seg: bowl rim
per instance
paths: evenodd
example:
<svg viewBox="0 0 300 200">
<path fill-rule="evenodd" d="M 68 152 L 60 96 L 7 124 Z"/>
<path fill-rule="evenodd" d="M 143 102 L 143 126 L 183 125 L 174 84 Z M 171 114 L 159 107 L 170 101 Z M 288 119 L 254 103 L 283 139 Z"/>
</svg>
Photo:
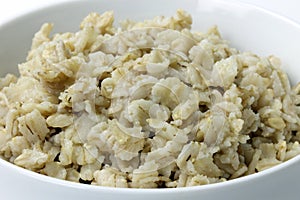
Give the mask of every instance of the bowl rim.
<svg viewBox="0 0 300 200">
<path fill-rule="evenodd" d="M 63 187 L 84 190 L 96 191 L 100 192 L 104 190 L 110 192 L 121 192 L 129 194 L 134 193 L 134 194 L 141 193 L 159 193 L 159 194 L 172 192 L 173 193 L 190 192 L 197 191 L 212 190 L 216 190 L 230 186 L 234 186 L 238 184 L 245 183 L 249 183 L 254 180 L 266 178 L 266 176 L 271 176 L 275 173 L 289 166 L 300 162 L 300 155 L 298 155 L 280 164 L 257 173 L 252 174 L 229 180 L 225 181 L 226 182 L 213 183 L 205 185 L 193 186 L 173 188 L 122 188 L 93 185 L 84 184 L 56 178 L 45 175 L 32 171 L 23 168 L 0 158 L 0 167 L 7 168 L 15 172 L 20 175 L 27 177 L 32 178 L 39 182 L 48 183 L 61 186 Z"/>
<path fill-rule="evenodd" d="M 289 166 L 300 162 L 300 154 L 292 158 L 277 165 L 257 173 L 252 174 L 229 180 L 223 182 L 215 183 L 204 185 L 184 187 L 174 188 L 121 188 L 92 185 L 84 184 L 56 178 L 45 175 L 23 168 L 12 163 L 0 157 L 0 167 L 7 168 L 21 175 L 32 178 L 36 180 L 44 183 L 48 183 L 74 189 L 96 191 L 100 192 L 104 190 L 110 192 L 121 192 L 129 194 L 145 193 L 156 193 L 160 194 L 172 192 L 172 193 L 191 192 L 195 191 L 214 190 L 243 183 L 250 182 L 257 179 L 261 179 L 271 175 Z M 40 6 L 25 10 L 20 13 L 16 13 L 15 16 L 4 20 L 0 24 L 0 31 L 10 24 L 22 19 L 24 17 L 41 12 L 48 9 L 53 9 L 58 6 L 65 6 L 69 4 L 82 3 L 86 1 L 80 0 L 63 0 L 61 1 L 56 1 L 49 4 Z M 277 19 L 297 28 L 300 32 L 300 24 L 294 20 L 286 16 L 284 16 L 274 11 L 269 10 L 260 6 L 252 4 L 248 2 L 243 2 L 235 0 L 211 0 L 214 2 L 224 2 L 236 5 L 249 7 L 253 9 Z M 120 0 L 110 0 L 116 2 Z M 123 2 L 129 0 L 121 0 Z M 107 2 L 108 0 L 102 0 Z"/>
</svg>

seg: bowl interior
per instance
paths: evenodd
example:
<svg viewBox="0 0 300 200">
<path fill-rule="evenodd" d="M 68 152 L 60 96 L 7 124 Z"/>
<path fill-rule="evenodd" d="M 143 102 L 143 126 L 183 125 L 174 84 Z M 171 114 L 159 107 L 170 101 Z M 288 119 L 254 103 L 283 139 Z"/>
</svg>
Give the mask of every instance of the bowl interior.
<svg viewBox="0 0 300 200">
<path fill-rule="evenodd" d="M 300 65 L 300 61 L 297 57 L 300 44 L 299 29 L 299 25 L 261 9 L 250 5 L 243 4 L 239 4 L 233 1 L 215 0 L 191 0 L 187 3 L 179 1 L 168 0 L 164 1 L 164 6 L 156 6 L 160 4 L 158 0 L 151 1 L 123 0 L 121 4 L 115 0 L 104 0 L 100 1 L 74 1 L 63 3 L 35 11 L 19 17 L 14 20 L 0 26 L 0 63 L 1 69 L 0 73 L 2 76 L 8 72 L 12 72 L 16 73 L 17 64 L 24 61 L 31 44 L 31 40 L 35 32 L 38 31 L 41 25 L 46 22 L 50 22 L 54 23 L 54 28 L 53 33 L 60 32 L 74 31 L 78 30 L 80 21 L 89 13 L 93 11 L 100 13 L 112 9 L 115 13 L 116 22 L 126 19 L 138 20 L 151 18 L 157 15 L 163 15 L 170 16 L 179 8 L 186 10 L 193 15 L 193 29 L 199 31 L 205 31 L 213 25 L 217 25 L 224 38 L 230 41 L 231 45 L 243 51 L 251 51 L 263 56 L 267 56 L 272 54 L 278 56 L 282 60 L 284 69 L 288 72 L 293 83 L 295 83 L 300 74 L 300 71 L 295 68 Z"/>
</svg>

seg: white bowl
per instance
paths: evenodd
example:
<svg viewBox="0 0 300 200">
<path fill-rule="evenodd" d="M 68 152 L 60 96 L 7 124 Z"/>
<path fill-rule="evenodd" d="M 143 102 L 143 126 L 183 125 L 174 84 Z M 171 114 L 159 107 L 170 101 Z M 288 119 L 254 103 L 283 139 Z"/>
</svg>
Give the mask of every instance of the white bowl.
<svg viewBox="0 0 300 200">
<path fill-rule="evenodd" d="M 290 76 L 292 83 L 300 79 L 300 70 L 296 70 L 300 63 L 299 55 L 300 39 L 300 25 L 270 12 L 251 5 L 239 3 L 232 1 L 212 0 L 191 0 L 187 1 L 171 0 L 160 1 L 156 0 L 147 1 L 133 0 L 103 0 L 99 1 L 76 1 L 61 3 L 28 13 L 0 26 L 0 55 L 1 77 L 8 72 L 16 72 L 17 64 L 24 60 L 29 49 L 33 35 L 44 22 L 51 22 L 55 24 L 54 32 L 76 31 L 82 18 L 92 11 L 102 12 L 108 10 L 115 10 L 116 21 L 126 18 L 136 19 L 136 20 L 148 18 L 158 15 L 172 15 L 177 8 L 183 8 L 193 15 L 193 29 L 203 31 L 214 24 L 218 25 L 223 37 L 231 42 L 232 46 L 244 51 L 251 51 L 263 56 L 273 54 L 281 58 L 285 69 Z M 165 189 L 131 189 L 111 188 L 73 183 L 52 178 L 26 170 L 0 159 L 0 193 L 1 199 L 17 200 L 21 199 L 26 200 L 39 199 L 48 200 L 70 199 L 74 200 L 85 199 L 94 200 L 98 199 L 107 200 L 123 198 L 123 200 L 136 199 L 151 200 L 170 199 L 174 200 L 181 199 L 204 199 L 208 200 L 219 199 L 297 199 L 300 195 L 299 185 L 300 175 L 300 155 L 288 161 L 262 172 L 222 183 L 187 188 Z"/>
</svg>

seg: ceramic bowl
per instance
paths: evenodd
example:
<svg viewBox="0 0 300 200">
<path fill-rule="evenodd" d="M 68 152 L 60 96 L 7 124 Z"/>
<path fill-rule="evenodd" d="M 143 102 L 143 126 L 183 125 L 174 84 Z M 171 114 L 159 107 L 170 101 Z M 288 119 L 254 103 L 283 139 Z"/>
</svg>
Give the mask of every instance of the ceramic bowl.
<svg viewBox="0 0 300 200">
<path fill-rule="evenodd" d="M 300 37 L 300 26 L 292 21 L 268 11 L 251 5 L 229 0 L 191 0 L 187 1 L 177 0 L 166 0 L 162 1 L 156 0 L 147 1 L 135 0 L 109 0 L 87 1 L 82 0 L 59 3 L 29 12 L 10 21 L 0 25 L 0 73 L 3 77 L 7 72 L 17 72 L 17 64 L 23 62 L 30 47 L 32 37 L 44 22 L 51 22 L 55 24 L 54 32 L 77 31 L 79 22 L 91 11 L 101 12 L 114 9 L 117 21 L 127 18 L 138 20 L 149 18 L 159 15 L 171 15 L 180 7 L 193 15 L 193 30 L 205 31 L 213 25 L 218 25 L 223 37 L 231 42 L 232 46 L 244 51 L 251 51 L 263 56 L 272 54 L 281 58 L 284 68 L 288 73 L 293 84 L 300 79 L 300 61 L 299 57 Z M 50 200 L 70 199 L 77 200 L 85 199 L 90 200 L 111 200 L 115 199 L 132 200 L 156 200 L 203 199 L 207 200 L 226 199 L 241 199 L 245 200 L 260 199 L 297 199 L 300 195 L 299 185 L 300 175 L 300 155 L 288 161 L 262 172 L 222 183 L 193 187 L 170 189 L 127 189 L 92 186 L 55 179 L 26 170 L 0 159 L 0 195 L 2 200 L 33 200 L 37 199 Z"/>
</svg>

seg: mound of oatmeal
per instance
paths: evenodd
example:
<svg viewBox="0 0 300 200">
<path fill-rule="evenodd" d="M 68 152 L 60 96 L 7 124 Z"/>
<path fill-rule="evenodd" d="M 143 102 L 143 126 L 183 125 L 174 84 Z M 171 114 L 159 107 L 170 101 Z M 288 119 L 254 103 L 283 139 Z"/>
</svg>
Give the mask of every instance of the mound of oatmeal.
<svg viewBox="0 0 300 200">
<path fill-rule="evenodd" d="M 222 39 L 215 26 L 204 33 L 191 30 L 192 19 L 188 13 L 179 9 L 173 17 L 160 16 L 141 22 L 123 21 L 119 28 L 113 25 L 114 17 L 112 12 L 99 13 L 91 13 L 81 22 L 79 31 L 74 33 L 58 33 L 50 36 L 53 25 L 49 23 L 44 24 L 34 37 L 26 61 L 19 65 L 19 77 L 9 74 L 0 80 L 0 152 L 1 158 L 27 169 L 56 178 L 88 184 L 115 187 L 142 188 L 182 187 L 208 184 L 220 182 L 259 172 L 288 160 L 300 153 L 299 111 L 300 99 L 300 84 L 291 87 L 286 73 L 282 71 L 279 59 L 273 56 L 263 58 L 248 52 L 241 52 L 229 46 L 228 42 Z"/>
</svg>

